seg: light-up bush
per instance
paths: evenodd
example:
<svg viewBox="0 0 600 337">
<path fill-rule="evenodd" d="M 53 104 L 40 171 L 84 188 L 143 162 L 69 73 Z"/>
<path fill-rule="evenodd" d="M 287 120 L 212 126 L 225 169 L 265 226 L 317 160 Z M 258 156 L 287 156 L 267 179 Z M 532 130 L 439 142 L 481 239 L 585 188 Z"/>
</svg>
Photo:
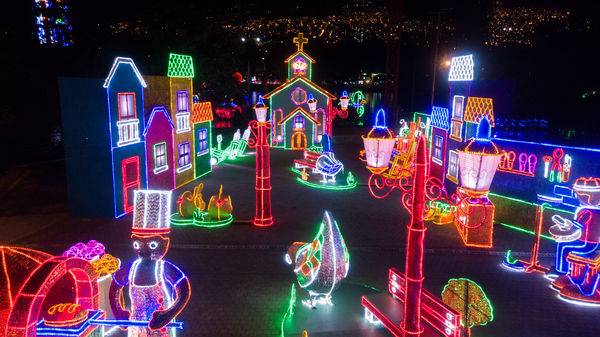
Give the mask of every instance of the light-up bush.
<svg viewBox="0 0 600 337">
<path fill-rule="evenodd" d="M 342 93 L 342 95 L 340 98 L 341 109 L 343 110 L 347 110 L 349 104 L 350 98 L 346 90 L 345 89 Z"/>
<path fill-rule="evenodd" d="M 476 138 L 471 138 L 461 145 L 457 150 L 459 158 L 459 166 L 461 187 L 469 194 L 473 196 L 482 195 L 488 193 L 491 184 L 503 153 L 494 142 L 490 141 L 490 125 L 488 120 L 485 116 L 479 123 Z"/>
<path fill-rule="evenodd" d="M 254 108 L 258 122 L 264 123 L 266 120 L 268 108 L 267 107 L 264 103 L 262 97 L 262 95 L 259 95 L 258 100 Z"/>
<path fill-rule="evenodd" d="M 376 114 L 374 126 L 367 135 L 362 137 L 363 139 L 365 150 L 365 155 L 367 163 L 367 168 L 373 172 L 381 172 L 388 168 L 390 159 L 395 145 L 396 139 L 391 131 L 387 128 L 385 118 L 385 109 L 379 109 Z"/>
<path fill-rule="evenodd" d="M 314 113 L 316 111 L 317 107 L 317 101 L 312 93 L 309 93 L 307 102 L 310 112 Z"/>
</svg>

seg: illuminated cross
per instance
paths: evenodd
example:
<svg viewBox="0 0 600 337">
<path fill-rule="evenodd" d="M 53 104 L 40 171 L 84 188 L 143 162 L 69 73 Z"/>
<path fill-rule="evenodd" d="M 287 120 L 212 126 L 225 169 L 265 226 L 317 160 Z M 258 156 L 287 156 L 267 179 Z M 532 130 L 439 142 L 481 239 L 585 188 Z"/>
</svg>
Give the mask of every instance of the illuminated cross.
<svg viewBox="0 0 600 337">
<path fill-rule="evenodd" d="M 307 44 L 308 43 L 308 39 L 306 38 L 304 38 L 303 33 L 299 33 L 298 36 L 293 39 L 293 42 L 297 44 L 298 51 L 302 51 L 303 49 L 303 44 Z"/>
</svg>

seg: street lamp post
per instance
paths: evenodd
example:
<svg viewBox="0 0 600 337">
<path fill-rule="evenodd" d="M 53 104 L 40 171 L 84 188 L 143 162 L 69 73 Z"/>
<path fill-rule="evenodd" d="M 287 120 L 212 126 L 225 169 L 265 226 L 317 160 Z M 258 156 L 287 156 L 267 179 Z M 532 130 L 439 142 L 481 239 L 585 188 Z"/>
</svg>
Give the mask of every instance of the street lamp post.
<svg viewBox="0 0 600 337">
<path fill-rule="evenodd" d="M 268 130 L 271 129 L 271 123 L 267 119 L 267 114 L 268 108 L 264 103 L 260 95 L 254 108 L 257 119 L 250 122 L 251 129 L 256 139 L 248 144 L 256 149 L 256 182 L 255 186 L 256 194 L 256 209 L 254 225 L 262 227 L 273 225 L 273 220 L 271 212 L 271 195 L 270 172 L 270 148 L 268 140 Z"/>
</svg>

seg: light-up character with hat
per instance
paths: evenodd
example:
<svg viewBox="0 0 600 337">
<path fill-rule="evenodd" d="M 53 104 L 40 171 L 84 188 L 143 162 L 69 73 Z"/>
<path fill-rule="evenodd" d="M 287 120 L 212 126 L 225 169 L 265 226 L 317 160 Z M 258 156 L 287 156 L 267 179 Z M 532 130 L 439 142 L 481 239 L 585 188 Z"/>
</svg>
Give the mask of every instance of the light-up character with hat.
<svg viewBox="0 0 600 337">
<path fill-rule="evenodd" d="M 128 337 L 160 337 L 175 336 L 175 331 L 171 328 L 165 328 L 180 312 L 186 305 L 191 293 L 188 278 L 179 268 L 163 258 L 168 251 L 170 227 L 169 217 L 171 213 L 171 191 L 149 191 L 141 190 L 135 192 L 134 212 L 131 238 L 134 251 L 139 258 L 126 264 L 114 274 L 109 294 L 111 305 L 115 318 L 136 321 L 149 322 L 147 327 L 129 326 L 128 331 Z M 128 287 L 131 306 L 129 311 L 122 307 L 120 300 L 121 293 L 126 286 Z"/>
</svg>

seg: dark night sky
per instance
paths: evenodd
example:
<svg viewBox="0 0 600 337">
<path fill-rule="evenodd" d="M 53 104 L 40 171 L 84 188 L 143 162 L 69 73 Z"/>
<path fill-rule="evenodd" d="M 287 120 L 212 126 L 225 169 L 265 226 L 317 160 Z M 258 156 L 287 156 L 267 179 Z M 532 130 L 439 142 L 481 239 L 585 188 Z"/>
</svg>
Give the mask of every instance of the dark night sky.
<svg viewBox="0 0 600 337">
<path fill-rule="evenodd" d="M 113 0 L 94 2 L 80 0 L 70 2 L 75 46 L 67 48 L 39 48 L 32 33 L 33 17 L 29 1 L 8 1 L 0 12 L 0 72 L 4 79 L 0 92 L 3 97 L 0 112 L 13 114 L 24 109 L 39 115 L 40 128 L 44 131 L 60 124 L 56 76 L 104 76 L 114 57 L 121 55 L 132 56 L 142 71 L 157 75 L 164 72 L 169 51 L 193 54 L 198 74 L 195 83 L 218 83 L 235 71 L 245 72 L 246 62 L 250 56 L 253 69 L 263 67 L 256 50 L 242 50 L 238 36 L 224 33 L 213 24 L 216 19 L 236 24 L 248 18 L 264 17 L 273 18 L 305 16 L 322 17 L 341 13 L 341 8 L 349 1 L 282 1 L 260 2 L 218 1 L 213 2 L 173 0 L 169 1 Z M 435 11 L 445 10 L 442 21 L 456 28 L 451 35 L 443 38 L 440 47 L 440 58 L 471 52 L 475 53 L 478 79 L 510 81 L 514 84 L 513 117 L 522 118 L 543 116 L 559 125 L 600 131 L 595 124 L 585 123 L 594 118 L 600 107 L 600 95 L 586 100 L 579 98 L 584 91 L 600 90 L 600 63 L 594 50 L 600 39 L 600 4 L 589 1 L 502 1 L 507 6 L 537 7 L 572 11 L 571 20 L 580 26 L 586 17 L 597 27 L 591 32 L 572 31 L 567 33 L 542 32 L 536 35 L 534 47 L 491 48 L 483 45 L 487 32 L 487 15 L 494 1 L 404 1 L 404 16 L 408 19 L 433 20 Z M 358 71 L 381 72 L 385 70 L 385 44 L 381 41 L 354 42 L 348 41 L 333 45 L 312 39 L 306 49 L 318 60 L 319 79 L 331 81 L 357 77 Z M 401 52 L 401 105 L 408 109 L 412 105 L 417 110 L 428 110 L 433 56 L 433 47 L 416 47 L 407 36 L 403 36 L 404 46 Z M 107 25 L 122 21 L 133 22 L 137 20 L 149 24 L 155 34 L 145 39 L 107 34 Z M 290 43 L 269 45 L 265 65 L 275 76 L 283 72 L 282 59 L 294 50 Z M 388 4 L 388 1 L 371 1 L 369 8 Z M 26 97 L 19 108 L 11 97 Z M 438 87 L 438 92 L 448 92 L 443 80 Z M 439 105 L 445 101 L 442 94 L 435 100 Z M 155 28 L 169 24 L 167 32 Z M 179 35 L 172 34 L 181 27 Z"/>
</svg>

